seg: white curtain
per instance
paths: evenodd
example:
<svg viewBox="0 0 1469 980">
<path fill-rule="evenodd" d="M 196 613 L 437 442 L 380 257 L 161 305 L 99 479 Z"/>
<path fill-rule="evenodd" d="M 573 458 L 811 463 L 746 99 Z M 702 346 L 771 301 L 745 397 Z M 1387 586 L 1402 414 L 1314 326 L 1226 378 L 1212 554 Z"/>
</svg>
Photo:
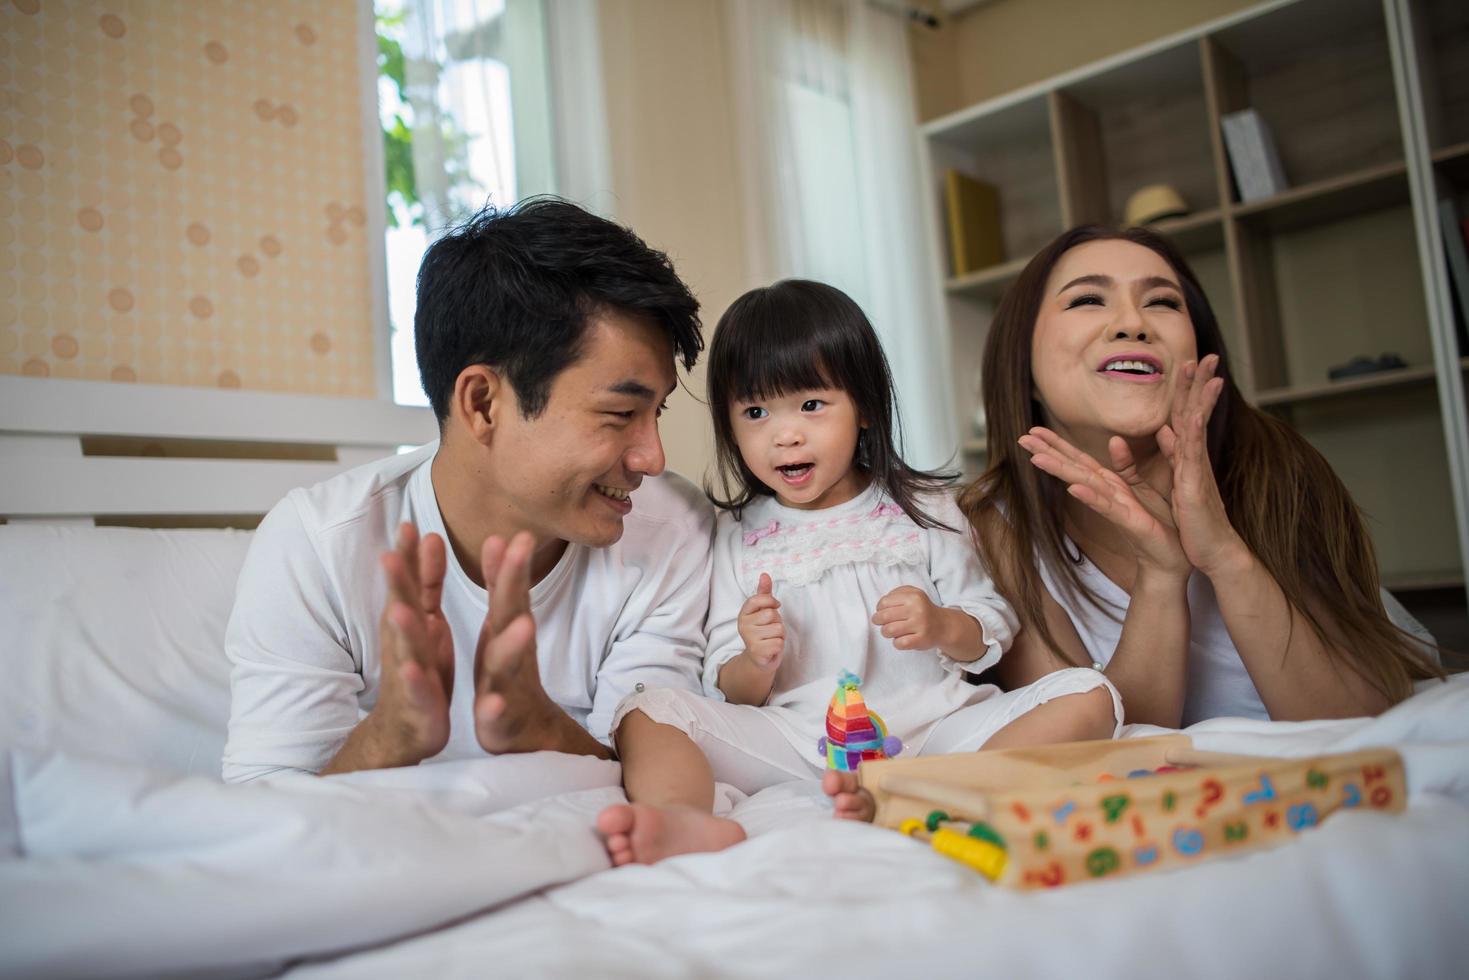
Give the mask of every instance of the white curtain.
<svg viewBox="0 0 1469 980">
<path fill-rule="evenodd" d="M 490 201 L 502 207 L 522 197 L 555 189 L 550 89 L 548 83 L 546 21 L 542 0 L 402 0 L 405 90 L 411 110 L 412 148 L 417 192 L 424 207 L 424 222 L 431 233 L 439 232 Z"/>
<path fill-rule="evenodd" d="M 381 122 L 389 133 L 407 129 L 411 137 L 405 152 L 400 138 L 389 151 L 410 157 L 412 197 L 389 193 L 390 224 L 385 237 L 393 395 L 399 404 L 428 404 L 419 384 L 412 334 L 416 274 L 428 243 L 488 202 L 504 207 L 525 196 L 557 190 L 556 165 L 548 63 L 548 25 L 543 0 L 374 0 L 380 44 L 402 51 L 402 92 L 391 81 L 396 65 L 383 65 L 378 87 Z M 390 191 L 410 177 L 389 158 Z"/>
<path fill-rule="evenodd" d="M 864 308 L 881 338 L 894 374 L 905 437 L 903 451 L 908 462 L 926 469 L 954 463 L 959 451 L 947 351 L 947 336 L 934 245 L 926 227 L 926 181 L 922 174 L 905 21 L 893 11 L 858 0 L 726 0 L 732 76 L 746 179 L 745 198 L 751 269 L 761 282 L 794 276 L 822 280 L 843 289 Z"/>
<path fill-rule="evenodd" d="M 546 0 L 547 43 L 554 119 L 554 146 L 556 158 L 556 193 L 596 213 L 613 218 L 615 211 L 600 31 L 600 18 L 597 0 Z"/>
</svg>

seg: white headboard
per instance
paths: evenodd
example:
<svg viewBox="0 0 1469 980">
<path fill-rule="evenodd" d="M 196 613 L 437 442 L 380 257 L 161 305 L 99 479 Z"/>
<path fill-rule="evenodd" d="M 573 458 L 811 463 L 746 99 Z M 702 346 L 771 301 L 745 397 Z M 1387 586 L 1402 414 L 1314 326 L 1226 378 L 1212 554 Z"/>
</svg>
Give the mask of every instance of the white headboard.
<svg viewBox="0 0 1469 980">
<path fill-rule="evenodd" d="M 30 520 L 90 522 L 98 517 L 261 515 L 293 487 L 313 484 L 356 465 L 437 438 L 437 426 L 429 409 L 402 407 L 383 401 L 169 386 L 0 376 L 0 518 L 14 522 Z"/>
</svg>

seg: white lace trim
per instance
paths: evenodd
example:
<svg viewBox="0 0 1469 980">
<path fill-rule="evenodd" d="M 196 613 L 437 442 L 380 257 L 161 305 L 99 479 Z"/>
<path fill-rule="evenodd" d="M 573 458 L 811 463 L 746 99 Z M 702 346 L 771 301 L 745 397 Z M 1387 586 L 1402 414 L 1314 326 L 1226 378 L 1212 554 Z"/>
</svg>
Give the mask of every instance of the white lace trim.
<svg viewBox="0 0 1469 980">
<path fill-rule="evenodd" d="M 921 564 L 925 558 L 921 531 L 910 523 L 894 525 L 894 519 L 904 516 L 902 509 L 891 503 L 882 503 L 869 512 L 829 520 L 786 525 L 774 520 L 765 526 L 745 533 L 743 539 L 745 546 L 741 564 L 741 577 L 748 591 L 753 592 L 761 573 L 768 573 L 773 580 L 796 586 L 813 584 L 834 567 L 858 563 L 885 566 Z"/>
</svg>

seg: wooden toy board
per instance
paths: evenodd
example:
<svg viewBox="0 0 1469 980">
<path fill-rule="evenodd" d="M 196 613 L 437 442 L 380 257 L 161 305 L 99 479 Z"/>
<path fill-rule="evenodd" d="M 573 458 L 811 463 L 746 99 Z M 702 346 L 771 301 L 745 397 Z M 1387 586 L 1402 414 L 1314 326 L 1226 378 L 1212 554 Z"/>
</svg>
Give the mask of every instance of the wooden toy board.
<svg viewBox="0 0 1469 980">
<path fill-rule="evenodd" d="M 1406 792 L 1402 763 L 1396 752 L 1380 749 L 1296 759 L 1226 755 L 1195 751 L 1188 736 L 1175 735 L 1131 740 L 1082 742 L 1030 748 L 863 762 L 858 779 L 877 799 L 876 823 L 894 829 L 912 818 L 927 823 L 934 810 L 942 811 L 961 832 L 980 821 L 1003 840 L 1004 861 L 994 880 L 1010 888 L 1039 888 L 1176 867 L 1284 843 L 1342 809 L 1362 807 L 1396 812 L 1404 808 Z"/>
</svg>

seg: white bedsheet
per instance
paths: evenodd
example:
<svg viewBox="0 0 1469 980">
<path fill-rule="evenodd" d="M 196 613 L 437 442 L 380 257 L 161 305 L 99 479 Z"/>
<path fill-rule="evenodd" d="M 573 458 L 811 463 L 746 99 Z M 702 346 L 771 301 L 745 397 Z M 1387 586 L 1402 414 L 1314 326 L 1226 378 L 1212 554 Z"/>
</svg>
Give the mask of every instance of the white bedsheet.
<svg viewBox="0 0 1469 980">
<path fill-rule="evenodd" d="M 292 976 L 550 975 L 654 977 L 861 974 L 872 976 L 1431 977 L 1463 975 L 1469 945 L 1469 678 L 1434 687 L 1376 720 L 1288 724 L 1215 720 L 1191 730 L 1200 748 L 1292 756 L 1386 744 L 1400 748 L 1407 766 L 1411 805 L 1404 815 L 1344 812 L 1287 846 L 1174 871 L 1037 893 L 1006 892 L 891 831 L 830 821 L 814 786 L 791 784 L 733 803 L 754 839 L 726 852 L 610 871 L 589 822 L 600 806 L 621 796 L 597 765 L 564 777 L 587 788 L 496 813 L 495 762 L 430 766 L 388 774 L 229 787 L 51 752 L 10 752 L 9 860 L 0 861 L 0 974 L 259 974 L 293 962 Z"/>
</svg>

